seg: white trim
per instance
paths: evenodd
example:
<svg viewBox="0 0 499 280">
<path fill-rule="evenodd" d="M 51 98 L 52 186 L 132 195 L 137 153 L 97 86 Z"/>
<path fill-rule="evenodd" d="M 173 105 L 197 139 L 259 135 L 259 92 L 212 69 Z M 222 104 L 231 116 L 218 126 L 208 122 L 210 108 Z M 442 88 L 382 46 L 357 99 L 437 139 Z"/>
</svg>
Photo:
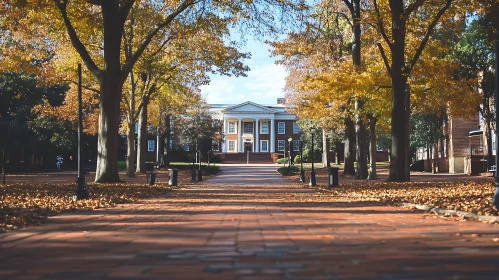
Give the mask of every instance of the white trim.
<svg viewBox="0 0 499 280">
<path fill-rule="evenodd" d="M 285 151 L 286 146 L 285 142 L 287 141 L 284 140 L 278 140 L 277 143 L 277 148 L 278 152 Z M 282 142 L 283 144 L 283 148 L 282 150 L 278 148 L 281 146 L 278 144 Z"/>
<path fill-rule="evenodd" d="M 237 113 L 241 112 L 250 113 L 276 113 L 276 110 L 271 109 L 267 107 L 260 105 L 250 101 L 248 101 L 243 103 L 231 106 L 222 110 L 222 113 Z M 244 106 L 246 105 L 250 105 L 258 108 L 263 110 L 260 112 L 255 112 L 237 111 L 233 111 L 233 110 Z"/>
<path fill-rule="evenodd" d="M 278 134 L 283 135 L 281 134 L 286 134 L 285 123 L 286 122 L 278 122 L 278 127 L 277 127 L 278 129 L 277 130 Z M 283 128 L 285 130 L 281 133 L 279 130 L 280 123 L 281 124 L 283 124 Z"/>
<path fill-rule="evenodd" d="M 235 140 L 227 140 L 227 152 L 232 152 L 236 153 L 237 151 L 237 147 L 238 149 L 237 142 L 239 141 Z M 230 147 L 230 142 L 234 142 L 234 146 L 233 148 L 235 149 L 231 150 Z"/>
<path fill-rule="evenodd" d="M 275 122 L 273 118 L 272 117 L 270 124 L 271 133 L 270 138 L 270 151 L 271 153 L 275 152 Z"/>
<path fill-rule="evenodd" d="M 260 142 L 261 152 L 269 152 L 269 140 L 261 140 Z M 264 150 L 263 148 L 263 142 L 266 142 L 267 144 L 266 148 L 268 149 Z"/>
<path fill-rule="evenodd" d="M 260 134 L 267 134 L 268 136 L 269 132 L 269 121 L 262 121 L 260 127 Z M 267 125 L 267 132 L 263 132 L 263 124 L 266 123 Z"/>
</svg>

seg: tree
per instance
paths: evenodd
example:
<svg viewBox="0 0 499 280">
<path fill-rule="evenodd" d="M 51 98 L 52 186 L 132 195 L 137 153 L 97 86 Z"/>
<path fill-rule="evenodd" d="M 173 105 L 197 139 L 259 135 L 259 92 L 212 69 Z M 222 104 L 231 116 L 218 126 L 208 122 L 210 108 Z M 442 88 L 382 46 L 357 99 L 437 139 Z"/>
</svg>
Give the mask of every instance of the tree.
<svg viewBox="0 0 499 280">
<path fill-rule="evenodd" d="M 435 144 L 438 140 L 443 139 L 444 135 L 442 130 L 444 114 L 439 115 L 434 114 L 416 113 L 411 116 L 411 142 L 410 144 L 412 149 L 423 148 L 427 149 L 429 154 L 428 160 L 433 157 L 433 162 L 431 162 L 433 173 L 436 167 L 434 157 L 432 151 Z M 446 110 L 442 110 L 443 113 Z"/>
<path fill-rule="evenodd" d="M 188 109 L 186 114 L 181 118 L 180 139 L 181 144 L 185 145 L 189 145 L 198 151 L 205 152 L 211 150 L 211 145 L 216 129 L 213 124 L 213 121 L 209 112 L 209 108 L 205 101 L 201 101 L 200 103 L 194 104 Z"/>
<path fill-rule="evenodd" d="M 0 129 L 2 132 L 2 137 L 0 137 L 0 147 L 5 151 L 19 149 L 28 152 L 35 152 L 40 147 L 53 148 L 54 146 L 64 147 L 69 150 L 71 146 L 67 137 L 71 135 L 71 130 L 67 133 L 61 133 L 66 126 L 51 127 L 44 131 L 44 135 L 37 134 L 30 125 L 37 115 L 31 110 L 36 106 L 45 102 L 50 104 L 57 105 L 61 103 L 65 93 L 68 89 L 66 85 L 40 86 L 36 78 L 32 75 L 7 72 L 0 72 Z"/>
<path fill-rule="evenodd" d="M 410 181 L 409 166 L 409 142 L 410 94 L 408 79 L 429 41 L 438 23 L 442 23 L 442 17 L 451 7 L 453 0 L 437 1 L 431 1 L 421 0 L 405 3 L 405 1 L 393 0 L 383 1 L 373 0 L 374 15 L 377 29 L 384 43 L 377 44 L 387 70 L 391 78 L 392 96 L 391 128 L 392 140 L 391 159 L 389 181 Z M 387 55 L 387 49 L 390 53 L 390 60 Z"/>
<path fill-rule="evenodd" d="M 457 71 L 457 78 L 475 80 L 477 84 L 470 85 L 470 90 L 474 90 L 481 93 L 481 105 L 477 108 L 483 117 L 484 129 L 484 146 L 486 147 L 488 168 L 490 168 L 493 164 L 492 144 L 491 133 L 492 129 L 491 124 L 495 116 L 491 109 L 494 93 L 494 52 L 491 40 L 487 40 L 487 24 L 484 20 L 479 18 L 473 21 L 468 25 L 462 38 L 455 46 L 450 54 L 451 59 L 457 61 L 461 66 Z"/>
<path fill-rule="evenodd" d="M 95 1 L 44 0 L 33 3 L 25 1 L 13 1 L 11 5 L 3 5 L 3 14 L 9 15 L 9 21 L 12 25 L 36 22 L 42 26 L 53 25 L 46 29 L 58 33 L 50 39 L 61 42 L 61 21 L 53 20 L 58 13 L 73 48 L 77 51 L 83 62 L 98 82 L 100 92 L 99 103 L 98 154 L 96 177 L 96 182 L 110 182 L 119 181 L 117 166 L 118 129 L 120 122 L 120 105 L 123 85 L 136 63 L 154 38 L 160 35 L 167 40 L 175 29 L 177 18 L 180 25 L 194 22 L 207 15 L 224 18 L 228 24 L 236 23 L 242 18 L 248 30 L 264 31 L 276 30 L 274 23 L 282 19 L 286 22 L 293 21 L 293 18 L 277 16 L 307 8 L 303 1 L 228 1 L 194 1 L 190 0 L 161 2 L 153 1 L 117 0 Z M 125 24 L 133 7 L 149 7 L 153 10 L 161 12 L 161 16 L 144 17 L 148 22 L 142 26 L 147 30 L 139 45 L 128 60 L 123 58 L 122 45 Z M 15 20 L 23 17 L 28 16 L 24 21 Z M 53 16 L 47 20 L 46 15 Z"/>
</svg>

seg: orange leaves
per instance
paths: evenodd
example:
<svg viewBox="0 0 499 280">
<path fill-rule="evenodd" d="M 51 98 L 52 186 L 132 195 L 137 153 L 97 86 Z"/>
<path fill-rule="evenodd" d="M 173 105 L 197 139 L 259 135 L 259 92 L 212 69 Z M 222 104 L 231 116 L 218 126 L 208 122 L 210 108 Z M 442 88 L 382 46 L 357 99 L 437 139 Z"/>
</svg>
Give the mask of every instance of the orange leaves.
<svg viewBox="0 0 499 280">
<path fill-rule="evenodd" d="M 14 229 L 22 227 L 29 224 L 39 224 L 43 222 L 47 216 L 65 212 L 74 212 L 101 208 L 112 207 L 119 203 L 135 202 L 139 199 L 162 196 L 169 192 L 170 188 L 157 185 L 151 187 L 139 184 L 88 184 L 87 187 L 90 195 L 90 199 L 74 202 L 70 199 L 75 186 L 74 184 L 56 184 L 36 183 L 34 184 L 16 184 L 0 186 L 0 232 L 10 229 Z"/>
<path fill-rule="evenodd" d="M 364 182 L 360 182 L 350 185 L 346 185 L 331 189 L 332 196 L 343 197 L 349 200 L 378 201 L 389 204 L 404 203 L 408 203 L 428 206 L 446 209 L 469 212 L 480 215 L 498 215 L 498 212 L 491 207 L 490 204 L 494 191 L 494 186 L 492 182 L 455 181 L 457 182 L 426 182 L 422 183 L 418 182 L 400 183 L 382 183 L 368 184 Z"/>
</svg>

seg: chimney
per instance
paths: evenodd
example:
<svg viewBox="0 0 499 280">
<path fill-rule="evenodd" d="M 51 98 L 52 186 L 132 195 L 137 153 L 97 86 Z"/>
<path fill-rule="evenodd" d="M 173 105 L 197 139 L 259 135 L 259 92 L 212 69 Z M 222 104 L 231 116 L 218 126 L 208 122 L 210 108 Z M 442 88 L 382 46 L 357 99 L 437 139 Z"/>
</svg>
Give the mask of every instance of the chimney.
<svg viewBox="0 0 499 280">
<path fill-rule="evenodd" d="M 286 98 L 277 98 L 277 104 L 280 104 L 285 105 L 286 103 Z"/>
</svg>

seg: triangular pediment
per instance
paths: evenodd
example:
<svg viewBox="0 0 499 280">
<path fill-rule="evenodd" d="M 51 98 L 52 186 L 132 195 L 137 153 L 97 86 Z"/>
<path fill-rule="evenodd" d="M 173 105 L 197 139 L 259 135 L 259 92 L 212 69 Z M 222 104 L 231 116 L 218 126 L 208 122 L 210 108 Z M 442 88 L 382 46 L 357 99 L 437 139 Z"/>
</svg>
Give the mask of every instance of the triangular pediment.
<svg viewBox="0 0 499 280">
<path fill-rule="evenodd" d="M 265 113 L 269 114 L 272 113 L 276 113 L 276 111 L 261 105 L 249 101 L 243 103 L 226 108 L 221 112 L 226 113 Z"/>
</svg>

